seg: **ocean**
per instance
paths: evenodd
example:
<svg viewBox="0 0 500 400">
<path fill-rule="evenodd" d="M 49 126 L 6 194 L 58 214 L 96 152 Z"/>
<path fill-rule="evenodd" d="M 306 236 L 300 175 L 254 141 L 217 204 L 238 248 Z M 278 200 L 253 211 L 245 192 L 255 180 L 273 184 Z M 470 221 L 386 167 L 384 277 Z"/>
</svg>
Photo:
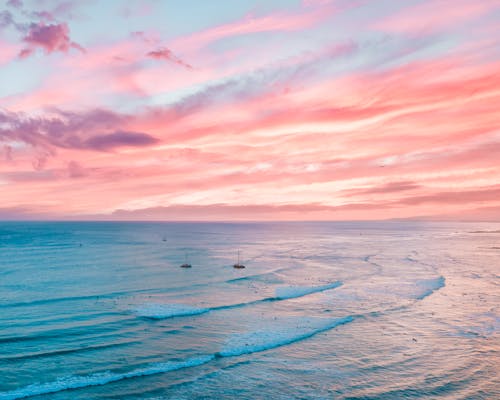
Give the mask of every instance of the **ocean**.
<svg viewBox="0 0 500 400">
<path fill-rule="evenodd" d="M 41 399 L 330 399 L 500 399 L 500 223 L 385 222 L 207 223 L 96 222 L 0 222 L 0 400 L 28 398 Z M 239 250 L 244 269 L 233 269 Z M 180 268 L 186 258 L 193 268 Z"/>
</svg>

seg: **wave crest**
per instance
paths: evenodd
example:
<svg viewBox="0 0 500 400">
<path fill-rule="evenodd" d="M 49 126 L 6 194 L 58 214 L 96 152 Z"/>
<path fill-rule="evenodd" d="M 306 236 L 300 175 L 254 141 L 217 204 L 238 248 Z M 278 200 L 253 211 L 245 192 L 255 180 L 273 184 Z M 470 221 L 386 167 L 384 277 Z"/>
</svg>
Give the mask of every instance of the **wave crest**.
<svg viewBox="0 0 500 400">
<path fill-rule="evenodd" d="M 163 319 L 177 317 L 189 316 L 202 314 L 207 312 L 210 310 L 207 308 L 198 308 L 186 305 L 180 304 L 149 303 L 135 308 L 133 312 L 139 316 L 154 319 Z"/>
<path fill-rule="evenodd" d="M 164 319 L 176 317 L 192 316 L 206 313 L 212 311 L 231 309 L 244 307 L 266 302 L 278 301 L 302 297 L 310 294 L 317 293 L 336 288 L 342 285 L 342 282 L 338 281 L 320 286 L 286 286 L 280 287 L 275 290 L 275 297 L 269 297 L 242 303 L 217 306 L 206 308 L 199 308 L 187 305 L 172 303 L 149 303 L 137 307 L 132 311 L 139 316 L 154 319 Z"/>
<path fill-rule="evenodd" d="M 54 393 L 67 390 L 101 385 L 126 379 L 168 372 L 190 367 L 198 366 L 207 363 L 216 357 L 213 355 L 207 355 L 176 362 L 172 361 L 161 363 L 152 364 L 147 367 L 134 370 L 127 373 L 118 373 L 108 372 L 98 373 L 86 376 L 68 376 L 59 378 L 51 382 L 30 385 L 22 388 L 6 392 L 0 393 L 0 400 L 15 400 L 38 395 Z"/>
<path fill-rule="evenodd" d="M 289 299 L 301 297 L 306 295 L 320 292 L 336 288 L 342 285 L 343 282 L 337 281 L 335 282 L 320 286 L 288 286 L 280 287 L 275 290 L 275 294 L 276 298 L 280 300 Z"/>
<path fill-rule="evenodd" d="M 259 331 L 231 337 L 229 344 L 217 353 L 190 358 L 183 361 L 169 361 L 162 363 L 157 363 L 125 373 L 107 372 L 97 373 L 86 376 L 73 375 L 59 378 L 54 381 L 32 385 L 6 392 L 0 392 L 0 400 L 14 400 L 34 396 L 59 392 L 67 390 L 102 385 L 126 379 L 169 372 L 185 368 L 200 366 L 220 357 L 230 357 L 259 352 L 291 344 L 311 337 L 315 335 L 332 329 L 336 327 L 353 321 L 354 317 L 349 316 L 342 318 L 319 322 L 315 320 L 304 325 L 279 331 Z"/>
<path fill-rule="evenodd" d="M 291 344 L 311 337 L 315 335 L 332 329 L 338 326 L 349 323 L 355 319 L 351 316 L 347 316 L 339 319 L 331 320 L 317 324 L 314 328 L 301 326 L 293 327 L 283 331 L 265 330 L 257 331 L 233 336 L 228 343 L 216 356 L 221 357 L 230 357 L 259 352 Z"/>
</svg>

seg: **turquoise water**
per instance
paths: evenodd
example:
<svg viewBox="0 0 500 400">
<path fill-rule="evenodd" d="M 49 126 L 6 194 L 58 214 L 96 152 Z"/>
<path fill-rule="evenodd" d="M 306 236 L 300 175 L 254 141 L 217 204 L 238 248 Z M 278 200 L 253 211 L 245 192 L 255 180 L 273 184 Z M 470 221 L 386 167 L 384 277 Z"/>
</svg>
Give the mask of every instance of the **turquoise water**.
<svg viewBox="0 0 500 400">
<path fill-rule="evenodd" d="M 0 400 L 32 397 L 38 399 L 383 399 L 500 399 L 498 366 L 500 362 L 500 225 L 480 223 L 258 223 L 246 224 L 186 223 L 0 222 Z M 232 269 L 239 248 L 245 269 Z M 186 256 L 193 267 L 188 269 L 179 268 Z"/>
</svg>

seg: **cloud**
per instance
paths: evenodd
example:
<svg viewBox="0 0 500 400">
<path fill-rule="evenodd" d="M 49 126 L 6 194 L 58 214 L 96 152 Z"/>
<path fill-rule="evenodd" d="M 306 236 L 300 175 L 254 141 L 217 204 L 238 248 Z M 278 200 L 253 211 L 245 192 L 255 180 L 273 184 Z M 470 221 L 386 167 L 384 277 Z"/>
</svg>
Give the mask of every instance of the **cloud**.
<svg viewBox="0 0 500 400">
<path fill-rule="evenodd" d="M 3 159 L 8 162 L 12 161 L 12 146 L 8 145 L 3 145 L 2 147 Z"/>
<path fill-rule="evenodd" d="M 146 43 L 152 44 L 150 43 L 156 43 L 158 40 L 152 37 L 147 33 L 144 31 L 134 31 L 130 33 L 130 37 L 138 39 Z"/>
<path fill-rule="evenodd" d="M 10 0 L 7 2 L 7 6 L 18 9 L 22 8 L 23 4 L 24 3 L 20 0 Z"/>
<path fill-rule="evenodd" d="M 18 57 L 23 58 L 30 56 L 37 48 L 43 49 L 47 55 L 54 52 L 68 52 L 71 47 L 85 53 L 85 49 L 77 43 L 71 41 L 69 34 L 69 28 L 66 23 L 52 24 L 46 24 L 42 22 L 30 24 L 29 29 L 23 40 L 28 46 L 21 50 Z"/>
<path fill-rule="evenodd" d="M 317 219 L 322 219 L 327 214 L 339 216 L 345 211 L 370 210 L 381 208 L 379 205 L 356 203 L 339 206 L 329 206 L 318 203 L 271 205 L 234 205 L 222 203 L 220 204 L 194 205 L 174 205 L 162 207 L 156 207 L 133 210 L 117 210 L 108 215 L 101 215 L 101 218 L 107 219 L 130 220 L 162 220 L 181 221 L 185 220 L 196 221 L 235 220 L 274 220 L 272 219 L 291 220 L 304 219 L 305 215 L 312 220 Z"/>
<path fill-rule="evenodd" d="M 326 5 L 326 6 L 310 10 L 306 9 L 299 12 L 292 13 L 288 12 L 277 12 L 262 16 L 246 15 L 243 19 L 213 27 L 191 34 L 190 36 L 182 37 L 174 42 L 184 49 L 195 50 L 217 41 L 228 38 L 232 38 L 244 35 L 267 32 L 288 32 L 301 30 L 315 25 L 329 18 L 334 11 L 334 7 Z"/>
<path fill-rule="evenodd" d="M 91 131 L 101 129 L 114 129 L 117 127 L 127 123 L 130 118 L 129 116 L 105 109 L 98 108 L 83 112 L 75 112 L 63 110 L 54 110 L 59 117 L 52 120 L 55 126 L 59 120 L 62 121 L 67 131 Z"/>
<path fill-rule="evenodd" d="M 82 1 L 72 0 L 60 0 L 56 1 L 39 1 L 40 5 L 48 7 L 44 10 L 40 10 L 30 11 L 26 9 L 23 13 L 26 16 L 30 18 L 38 18 L 47 21 L 54 21 L 59 18 L 66 19 L 73 19 L 76 17 L 81 17 L 84 15 L 77 12 L 77 9 L 82 5 Z"/>
<path fill-rule="evenodd" d="M 159 140 L 145 133 L 137 132 L 117 131 L 112 133 L 93 136 L 85 141 L 82 147 L 84 148 L 96 150 L 108 150 L 120 147 L 140 147 L 153 145 L 159 142 Z"/>
<path fill-rule="evenodd" d="M 491 55 L 495 52 L 491 15 L 467 35 L 445 36 L 449 26 L 454 32 L 474 24 L 463 8 L 451 24 L 440 20 L 446 13 L 418 19 L 425 25 L 429 20 L 439 27 L 423 38 L 406 33 L 420 30 L 420 22 L 406 30 L 389 29 L 373 32 L 374 25 L 399 9 L 413 19 L 406 5 L 379 8 L 367 1 L 366 9 L 343 17 L 338 8 L 340 1 L 308 0 L 264 15 L 254 8 L 255 15 L 221 22 L 206 20 L 200 33 L 198 23 L 170 32 L 168 43 L 160 40 L 161 25 L 136 26 L 131 38 L 126 25 L 115 24 L 118 31 L 106 36 L 107 32 L 82 29 L 89 19 L 78 19 L 78 37 L 67 34 L 62 43 L 40 44 L 16 43 L 8 53 L 0 43 L 0 60 L 14 60 L 20 50 L 54 53 L 49 68 L 42 68 L 48 61 L 40 57 L 24 64 L 22 69 L 38 68 L 37 73 L 17 86 L 14 79 L 0 105 L 23 113 L 0 112 L 0 151 L 2 207 L 15 206 L 36 193 L 36 207 L 64 214 L 84 213 L 100 214 L 116 209 L 128 210 L 173 205 L 143 212 L 153 218 L 232 219 L 371 218 L 428 215 L 497 203 L 498 192 L 484 192 L 486 186 L 497 184 L 500 171 L 498 125 L 499 84 L 498 63 Z M 12 25 L 5 40 L 28 35 L 31 25 L 60 26 L 60 16 L 52 13 L 25 13 L 23 31 L 15 30 L 11 15 L 3 13 L 3 23 Z M 89 46 L 86 55 L 71 50 L 71 39 Z M 197 67 L 186 73 L 183 58 Z M 95 35 L 108 38 L 91 48 Z M 88 110 L 99 103 L 110 109 Z M 124 210 L 112 218 L 129 218 Z M 49 109 L 49 104 L 74 110 Z M 12 154 L 2 150 L 2 145 L 11 146 Z M 75 53 L 73 57 L 58 56 L 67 52 Z M 15 20 L 21 14 L 9 9 Z M 77 183 L 71 179 L 86 176 Z M 142 218 L 137 211 L 131 218 Z"/>
<path fill-rule="evenodd" d="M 419 34 L 452 29 L 457 26 L 462 26 L 466 23 L 488 12 L 492 12 L 500 7 L 498 0 L 482 1 L 475 2 L 467 0 L 454 0 L 452 6 L 448 0 L 428 0 L 417 3 L 415 6 L 406 7 L 392 15 L 375 23 L 375 28 L 392 33 L 402 33 Z"/>
<path fill-rule="evenodd" d="M 482 221 L 491 223 L 492 222 L 500 222 L 500 205 L 495 205 L 497 206 L 482 207 L 471 209 L 465 209 L 458 212 L 443 214 L 438 214 L 433 216 L 427 219 L 441 220 L 456 221 L 466 221 L 477 222 Z"/>
<path fill-rule="evenodd" d="M 5 10 L 0 12 L 0 30 L 6 28 L 10 27 L 11 25 L 16 26 L 18 26 L 17 25 L 11 12 Z"/>
<path fill-rule="evenodd" d="M 469 190 L 436 192 L 431 194 L 411 197 L 401 199 L 394 203 L 396 205 L 417 205 L 425 203 L 444 204 L 461 204 L 474 203 L 488 201 L 497 201 L 500 197 L 500 186 L 489 186 L 491 187 L 486 187 Z"/>
<path fill-rule="evenodd" d="M 47 21 L 50 22 L 55 20 L 55 17 L 49 11 L 45 11 L 43 10 L 41 11 L 35 11 L 31 13 L 30 12 L 31 17 L 39 19 L 43 21 Z"/>
<path fill-rule="evenodd" d="M 133 210 L 127 210 L 119 209 L 108 215 L 99 216 L 104 219 L 133 220 L 190 220 L 199 221 L 222 220 L 266 220 L 279 219 L 283 220 L 318 219 L 348 219 L 360 212 L 367 212 L 374 218 L 390 218 L 390 210 L 409 204 L 418 204 L 426 202 L 436 202 L 442 204 L 452 203 L 467 204 L 483 200 L 500 199 L 500 188 L 495 186 L 480 189 L 458 192 L 442 192 L 427 196 L 408 197 L 397 201 L 361 202 L 354 202 L 336 206 L 332 206 L 319 203 L 288 204 L 278 205 L 234 205 L 222 203 L 218 204 L 194 205 L 176 205 L 155 207 Z"/>
<path fill-rule="evenodd" d="M 372 187 L 367 189 L 359 189 L 349 190 L 350 195 L 358 196 L 359 195 L 374 194 L 395 193 L 399 192 L 412 190 L 417 189 L 422 186 L 412 181 L 400 181 L 398 182 L 392 182 L 379 186 Z"/>
<path fill-rule="evenodd" d="M 24 220 L 43 219 L 48 217 L 42 213 L 37 212 L 27 207 L 22 207 L 18 206 L 16 207 L 0 207 L 0 220 Z"/>
<path fill-rule="evenodd" d="M 158 48 L 158 49 L 151 51 L 146 54 L 147 57 L 158 60 L 164 60 L 184 67 L 188 69 L 192 69 L 193 67 L 177 57 L 172 53 L 172 51 L 167 48 L 163 47 Z"/>
<path fill-rule="evenodd" d="M 52 148 L 79 149 L 106 151 L 120 147 L 142 147 L 152 145 L 158 142 L 156 138 L 146 133 L 131 131 L 122 128 L 129 122 L 130 117 L 102 109 L 96 109 L 83 113 L 67 112 L 59 110 L 53 110 L 53 116 L 37 117 L 30 117 L 20 113 L 14 113 L 0 112 L 0 140 L 15 141 L 28 144 L 45 151 L 43 157 L 37 157 L 35 168 L 43 168 L 49 155 L 53 154 Z"/>
<path fill-rule="evenodd" d="M 78 178 L 85 177 L 87 174 L 85 170 L 81 165 L 81 164 L 75 161 L 70 161 L 67 166 L 68 173 L 69 177 L 74 178 Z"/>
</svg>

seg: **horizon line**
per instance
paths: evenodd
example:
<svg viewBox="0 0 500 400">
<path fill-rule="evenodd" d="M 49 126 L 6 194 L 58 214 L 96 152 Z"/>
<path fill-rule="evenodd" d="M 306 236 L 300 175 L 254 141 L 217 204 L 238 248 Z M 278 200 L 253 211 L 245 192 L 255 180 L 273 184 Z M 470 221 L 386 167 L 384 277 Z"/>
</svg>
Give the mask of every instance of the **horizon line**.
<svg viewBox="0 0 500 400">
<path fill-rule="evenodd" d="M 428 218 L 410 217 L 408 218 L 371 219 L 347 220 L 338 219 L 310 220 L 275 220 L 271 219 L 261 220 L 215 220 L 180 220 L 126 219 L 44 219 L 28 218 L 30 219 L 0 219 L 0 223 L 9 222 L 90 222 L 112 222 L 121 223 L 125 222 L 138 223 L 229 223 L 227 224 L 236 223 L 342 223 L 391 222 L 442 222 L 465 223 L 500 223 L 500 220 L 489 220 L 483 219 L 471 220 Z"/>
</svg>

